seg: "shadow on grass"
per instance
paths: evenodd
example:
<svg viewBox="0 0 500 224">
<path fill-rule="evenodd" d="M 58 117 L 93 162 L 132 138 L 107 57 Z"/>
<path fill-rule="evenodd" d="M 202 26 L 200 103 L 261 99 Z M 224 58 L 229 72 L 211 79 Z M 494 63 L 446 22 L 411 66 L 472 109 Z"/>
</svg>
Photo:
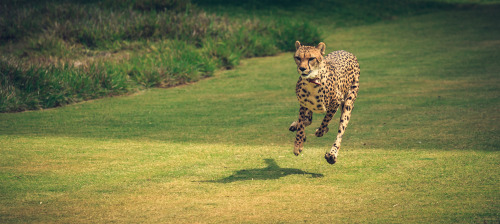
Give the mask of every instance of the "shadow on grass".
<svg viewBox="0 0 500 224">
<path fill-rule="evenodd" d="M 268 167 L 257 169 L 245 169 L 237 171 L 232 175 L 218 180 L 202 181 L 201 182 L 225 183 L 229 183 L 238 181 L 255 180 L 265 180 L 278 179 L 285 176 L 297 174 L 300 175 L 311 175 L 311 178 L 321 178 L 325 175 L 322 174 L 305 172 L 299 169 L 287 168 L 282 168 L 276 163 L 274 159 L 264 159 Z"/>
</svg>

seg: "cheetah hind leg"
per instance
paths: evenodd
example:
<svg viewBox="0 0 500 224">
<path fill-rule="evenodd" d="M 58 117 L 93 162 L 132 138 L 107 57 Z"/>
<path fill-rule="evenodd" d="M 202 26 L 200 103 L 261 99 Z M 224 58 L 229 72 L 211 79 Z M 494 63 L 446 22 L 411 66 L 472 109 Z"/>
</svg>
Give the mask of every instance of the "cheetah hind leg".
<svg viewBox="0 0 500 224">
<path fill-rule="evenodd" d="M 337 137 L 335 142 L 330 150 L 325 155 L 325 159 L 326 159 L 328 163 L 332 164 L 336 163 L 339 150 L 340 150 L 342 138 L 348 125 L 350 118 L 354 105 L 354 100 L 357 92 L 352 91 L 351 94 L 352 98 L 351 96 L 341 107 L 341 115 L 339 127 Z"/>
<path fill-rule="evenodd" d="M 331 108 L 326 114 L 320 126 L 316 131 L 315 134 L 317 137 L 321 137 L 329 131 L 328 125 L 334 116 L 338 108 L 338 104 L 334 104 Z"/>
<path fill-rule="evenodd" d="M 312 122 L 312 116 L 313 112 L 311 111 L 307 111 L 306 114 L 306 120 L 304 121 L 304 125 L 305 127 L 309 126 Z M 298 121 L 295 121 L 290 125 L 289 130 L 289 131 L 293 132 L 297 131 L 298 127 Z"/>
</svg>

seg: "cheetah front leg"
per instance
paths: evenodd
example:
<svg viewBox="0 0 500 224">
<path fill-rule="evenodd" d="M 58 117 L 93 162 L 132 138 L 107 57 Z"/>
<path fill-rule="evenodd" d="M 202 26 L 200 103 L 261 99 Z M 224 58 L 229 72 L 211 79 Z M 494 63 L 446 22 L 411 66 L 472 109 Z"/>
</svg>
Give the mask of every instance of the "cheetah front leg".
<svg viewBox="0 0 500 224">
<path fill-rule="evenodd" d="M 339 127 L 337 137 L 335 142 L 330 150 L 325 155 L 325 159 L 326 159 L 328 163 L 333 164 L 337 161 L 338 152 L 340 148 L 343 135 L 346 129 L 350 119 L 352 110 L 353 110 L 356 93 L 352 92 L 351 93 L 348 98 L 341 106 L 342 113 L 341 115 Z"/>
<path fill-rule="evenodd" d="M 306 140 L 305 131 L 305 127 L 307 122 L 310 122 L 309 115 L 310 113 L 312 118 L 312 111 L 304 107 L 301 107 L 300 110 L 299 116 L 296 127 L 297 127 L 296 132 L 297 130 L 294 146 L 294 154 L 297 156 L 301 153 L 303 149 L 303 145 Z"/>
<path fill-rule="evenodd" d="M 328 126 L 331 120 L 334 116 L 337 111 L 338 107 L 339 107 L 339 103 L 335 102 L 332 102 L 331 107 L 330 105 L 328 111 L 326 114 L 319 128 L 317 129 L 315 134 L 317 137 L 321 137 L 329 131 L 329 130 Z"/>
<path fill-rule="evenodd" d="M 312 123 L 312 119 L 313 113 L 311 110 L 306 110 L 304 114 L 305 114 L 306 118 L 304 122 L 304 126 L 306 127 L 310 125 Z M 298 121 L 295 121 L 290 125 L 289 130 L 293 132 L 298 130 Z M 299 111 L 299 118 L 300 118 L 302 111 L 302 106 Z"/>
</svg>

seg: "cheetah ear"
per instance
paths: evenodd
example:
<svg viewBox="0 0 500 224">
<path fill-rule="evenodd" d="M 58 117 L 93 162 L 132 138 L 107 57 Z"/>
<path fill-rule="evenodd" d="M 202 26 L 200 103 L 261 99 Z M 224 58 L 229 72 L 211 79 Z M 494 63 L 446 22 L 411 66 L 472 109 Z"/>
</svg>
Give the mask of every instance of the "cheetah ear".
<svg viewBox="0 0 500 224">
<path fill-rule="evenodd" d="M 295 43 L 296 50 L 298 50 L 301 46 L 300 42 L 297 40 Z"/>
<path fill-rule="evenodd" d="M 321 55 L 324 55 L 326 47 L 326 45 L 322 42 L 320 42 L 316 48 L 320 50 Z"/>
</svg>

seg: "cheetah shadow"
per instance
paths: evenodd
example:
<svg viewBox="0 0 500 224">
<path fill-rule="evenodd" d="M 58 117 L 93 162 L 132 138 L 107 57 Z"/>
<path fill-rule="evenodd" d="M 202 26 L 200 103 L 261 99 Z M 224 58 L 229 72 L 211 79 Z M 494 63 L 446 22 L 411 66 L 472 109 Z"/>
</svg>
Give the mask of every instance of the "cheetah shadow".
<svg viewBox="0 0 500 224">
<path fill-rule="evenodd" d="M 276 163 L 274 159 L 266 159 L 264 160 L 268 167 L 256 169 L 245 169 L 237 171 L 230 176 L 218 180 L 200 181 L 202 182 L 225 183 L 230 183 L 238 181 L 255 180 L 269 180 L 278 179 L 290 175 L 310 175 L 309 179 L 310 178 L 321 178 L 325 175 L 322 174 L 306 172 L 302 170 L 298 169 L 290 168 L 282 168 Z"/>
</svg>

